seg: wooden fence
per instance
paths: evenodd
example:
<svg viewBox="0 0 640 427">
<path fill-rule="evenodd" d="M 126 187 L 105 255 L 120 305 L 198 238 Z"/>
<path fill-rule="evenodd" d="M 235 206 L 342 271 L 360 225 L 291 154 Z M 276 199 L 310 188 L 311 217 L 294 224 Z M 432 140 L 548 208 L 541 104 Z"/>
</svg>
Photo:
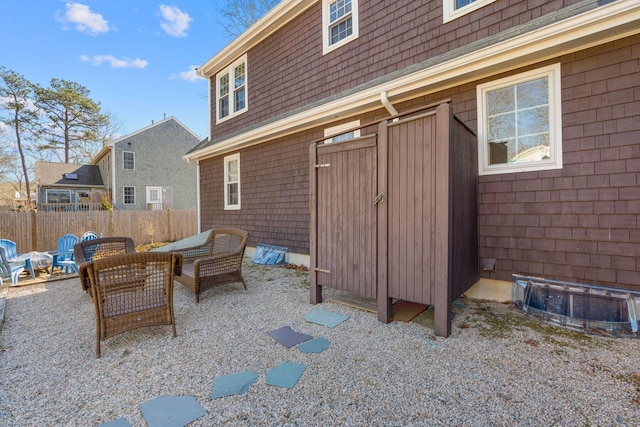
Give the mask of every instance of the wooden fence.
<svg viewBox="0 0 640 427">
<path fill-rule="evenodd" d="M 198 233 L 197 210 L 165 210 L 163 211 L 74 211 L 66 212 L 62 211 L 52 212 L 35 211 L 25 212 L 0 212 L 0 238 L 12 240 L 17 243 L 18 252 L 41 251 L 49 251 L 57 249 L 57 240 L 64 234 L 74 234 L 79 237 L 87 231 L 93 231 L 102 237 L 117 236 L 127 236 L 132 238 L 136 244 L 143 244 L 178 240 Z"/>
</svg>

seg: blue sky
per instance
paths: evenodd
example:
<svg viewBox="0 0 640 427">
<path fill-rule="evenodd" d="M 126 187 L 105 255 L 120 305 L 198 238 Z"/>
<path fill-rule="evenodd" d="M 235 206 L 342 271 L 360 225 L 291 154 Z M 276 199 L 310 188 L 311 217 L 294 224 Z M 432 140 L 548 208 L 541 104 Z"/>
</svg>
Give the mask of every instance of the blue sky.
<svg viewBox="0 0 640 427">
<path fill-rule="evenodd" d="M 52 0 L 0 0 L 0 7 L 0 65 L 19 73 L 32 82 L 47 86 L 52 77 L 74 81 L 88 88 L 94 101 L 101 103 L 103 109 L 115 115 L 122 124 L 122 134 L 131 133 L 169 116 L 174 116 L 202 139 L 208 135 L 207 81 L 195 76 L 193 68 L 202 65 L 232 40 L 224 31 L 217 13 L 224 0 L 190 0 L 170 2 L 143 0 L 82 0 L 77 2 Z"/>
</svg>

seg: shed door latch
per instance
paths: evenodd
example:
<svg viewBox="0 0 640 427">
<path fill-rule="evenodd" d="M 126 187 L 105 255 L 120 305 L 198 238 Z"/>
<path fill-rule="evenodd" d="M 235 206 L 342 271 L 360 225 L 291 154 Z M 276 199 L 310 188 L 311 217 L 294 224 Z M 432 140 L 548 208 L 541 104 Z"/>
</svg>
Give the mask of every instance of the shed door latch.
<svg viewBox="0 0 640 427">
<path fill-rule="evenodd" d="M 373 203 L 374 206 L 378 205 L 378 203 L 384 202 L 384 195 L 382 194 L 378 194 Z"/>
</svg>

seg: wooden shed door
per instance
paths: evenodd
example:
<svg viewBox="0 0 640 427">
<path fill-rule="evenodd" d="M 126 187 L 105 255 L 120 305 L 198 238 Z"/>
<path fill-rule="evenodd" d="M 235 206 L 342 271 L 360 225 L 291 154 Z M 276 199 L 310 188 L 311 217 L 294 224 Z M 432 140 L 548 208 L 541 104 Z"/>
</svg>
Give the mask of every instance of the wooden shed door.
<svg viewBox="0 0 640 427">
<path fill-rule="evenodd" d="M 377 236 L 376 208 L 374 204 L 377 196 L 377 156 L 376 135 L 371 135 L 344 142 L 316 145 L 312 145 L 311 162 L 312 173 L 310 178 L 315 181 L 316 194 L 311 196 L 312 210 L 312 223 L 315 222 L 317 242 L 311 242 L 312 257 L 315 261 L 313 267 L 317 273 L 317 285 L 345 291 L 369 298 L 377 298 L 376 282 Z"/>
</svg>

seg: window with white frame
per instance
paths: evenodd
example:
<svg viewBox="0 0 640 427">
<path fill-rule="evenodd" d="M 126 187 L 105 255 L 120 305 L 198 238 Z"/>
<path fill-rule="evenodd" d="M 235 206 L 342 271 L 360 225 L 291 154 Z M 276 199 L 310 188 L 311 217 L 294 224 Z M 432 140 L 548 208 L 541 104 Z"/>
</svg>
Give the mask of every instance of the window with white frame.
<svg viewBox="0 0 640 427">
<path fill-rule="evenodd" d="M 247 59 L 245 55 L 216 75 L 217 87 L 217 122 L 221 122 L 246 111 L 247 109 Z"/>
<path fill-rule="evenodd" d="M 327 53 L 357 38 L 359 33 L 358 14 L 358 0 L 323 0 L 323 53 Z"/>
<path fill-rule="evenodd" d="M 123 154 L 123 169 L 127 170 L 131 170 L 135 169 L 135 154 L 134 152 L 124 151 Z"/>
<path fill-rule="evenodd" d="M 224 186 L 225 209 L 227 210 L 240 209 L 240 153 L 224 157 Z"/>
<path fill-rule="evenodd" d="M 324 140 L 325 143 L 339 142 L 355 138 L 360 137 L 360 129 L 354 129 L 360 126 L 360 120 L 354 121 L 331 127 L 324 130 L 324 137 L 331 137 Z"/>
<path fill-rule="evenodd" d="M 125 205 L 135 204 L 135 187 L 131 186 L 125 186 L 123 189 L 123 201 Z"/>
<path fill-rule="evenodd" d="M 443 0 L 443 22 L 449 22 L 489 4 L 497 0 Z"/>
<path fill-rule="evenodd" d="M 552 65 L 477 86 L 478 118 L 479 171 L 481 175 L 562 168 L 561 111 L 561 103 L 560 64 Z"/>
</svg>

